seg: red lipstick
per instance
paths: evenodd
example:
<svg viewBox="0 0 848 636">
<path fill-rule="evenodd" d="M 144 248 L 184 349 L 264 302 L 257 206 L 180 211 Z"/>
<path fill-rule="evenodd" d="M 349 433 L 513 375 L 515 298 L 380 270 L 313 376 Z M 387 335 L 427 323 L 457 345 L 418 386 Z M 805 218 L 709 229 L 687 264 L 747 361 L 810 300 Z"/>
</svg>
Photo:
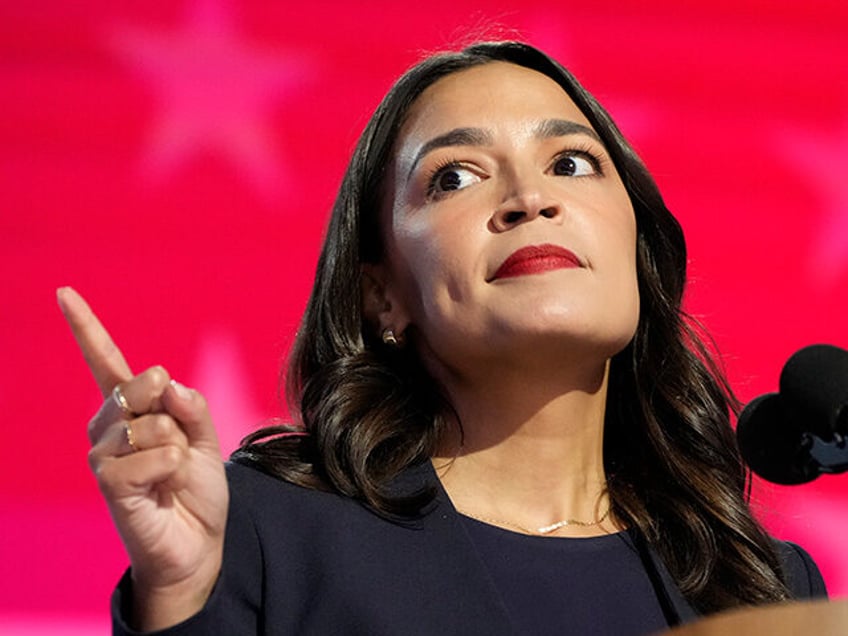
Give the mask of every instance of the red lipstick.
<svg viewBox="0 0 848 636">
<path fill-rule="evenodd" d="M 582 263 L 574 253 L 562 247 L 548 244 L 524 247 L 511 254 L 500 266 L 491 280 L 534 274 L 557 269 L 574 268 L 582 267 Z"/>
</svg>

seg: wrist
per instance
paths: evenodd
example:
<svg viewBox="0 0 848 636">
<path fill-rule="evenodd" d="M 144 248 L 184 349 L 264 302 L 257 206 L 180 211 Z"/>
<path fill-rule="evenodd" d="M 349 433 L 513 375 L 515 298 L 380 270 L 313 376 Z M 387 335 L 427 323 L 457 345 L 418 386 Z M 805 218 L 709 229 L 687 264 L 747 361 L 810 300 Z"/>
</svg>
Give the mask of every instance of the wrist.
<svg viewBox="0 0 848 636">
<path fill-rule="evenodd" d="M 221 559 L 217 559 L 212 563 L 207 562 L 202 570 L 177 582 L 164 585 L 147 583 L 144 576 L 136 576 L 135 570 L 131 571 L 132 585 L 132 605 L 130 616 L 132 627 L 140 631 L 154 631 L 174 626 L 185 621 L 200 612 L 206 604 L 214 589 L 220 575 L 221 567 Z"/>
</svg>

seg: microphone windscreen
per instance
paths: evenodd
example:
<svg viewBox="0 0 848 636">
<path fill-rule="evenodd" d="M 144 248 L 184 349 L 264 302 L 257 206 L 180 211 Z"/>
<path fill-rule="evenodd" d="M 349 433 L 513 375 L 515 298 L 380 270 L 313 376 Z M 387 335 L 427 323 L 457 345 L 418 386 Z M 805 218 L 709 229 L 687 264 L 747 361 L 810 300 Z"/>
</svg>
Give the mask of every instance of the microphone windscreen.
<svg viewBox="0 0 848 636">
<path fill-rule="evenodd" d="M 743 410 L 739 417 L 736 433 L 738 445 L 743 458 L 753 472 L 770 482 L 787 485 L 806 483 L 819 476 L 818 464 L 813 460 L 803 442 L 803 431 L 780 395 L 776 393 L 770 393 L 752 400 Z"/>
<path fill-rule="evenodd" d="M 780 395 L 798 411 L 803 414 L 805 428 L 824 440 L 831 440 L 834 432 L 845 433 L 848 426 L 848 351 L 832 345 L 820 344 L 806 347 L 795 353 L 786 363 L 780 377 Z"/>
</svg>

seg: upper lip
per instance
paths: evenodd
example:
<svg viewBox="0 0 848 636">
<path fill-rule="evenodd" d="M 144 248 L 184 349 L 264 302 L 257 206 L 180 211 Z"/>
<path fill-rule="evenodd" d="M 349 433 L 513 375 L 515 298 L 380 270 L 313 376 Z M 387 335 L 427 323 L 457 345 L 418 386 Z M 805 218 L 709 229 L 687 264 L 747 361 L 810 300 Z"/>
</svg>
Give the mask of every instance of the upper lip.
<svg viewBox="0 0 848 636">
<path fill-rule="evenodd" d="M 510 269 L 519 263 L 529 260 L 556 257 L 571 262 L 574 267 L 583 267 L 581 260 L 571 251 L 563 247 L 551 244 L 542 244 L 523 247 L 510 254 L 500 265 L 490 280 L 497 279 Z"/>
</svg>

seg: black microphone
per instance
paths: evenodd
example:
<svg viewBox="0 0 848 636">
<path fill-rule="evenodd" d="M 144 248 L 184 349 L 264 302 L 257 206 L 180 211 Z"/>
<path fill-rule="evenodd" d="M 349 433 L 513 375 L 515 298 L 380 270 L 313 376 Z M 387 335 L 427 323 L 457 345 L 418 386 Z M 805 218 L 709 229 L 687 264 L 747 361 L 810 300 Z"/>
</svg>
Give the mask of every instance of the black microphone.
<svg viewBox="0 0 848 636">
<path fill-rule="evenodd" d="M 813 345 L 798 351 L 786 363 L 780 376 L 780 392 L 760 396 L 748 404 L 740 415 L 737 427 L 737 439 L 743 458 L 753 471 L 766 480 L 780 484 L 798 484 L 810 481 L 822 474 L 846 472 L 848 466 L 848 351 L 829 345 Z"/>
<path fill-rule="evenodd" d="M 848 431 L 848 351 L 835 346 L 822 344 L 805 347 L 792 355 L 784 366 L 780 378 L 780 394 L 806 415 L 807 430 L 827 441 L 833 440 L 835 436 L 845 436 Z"/>
</svg>

